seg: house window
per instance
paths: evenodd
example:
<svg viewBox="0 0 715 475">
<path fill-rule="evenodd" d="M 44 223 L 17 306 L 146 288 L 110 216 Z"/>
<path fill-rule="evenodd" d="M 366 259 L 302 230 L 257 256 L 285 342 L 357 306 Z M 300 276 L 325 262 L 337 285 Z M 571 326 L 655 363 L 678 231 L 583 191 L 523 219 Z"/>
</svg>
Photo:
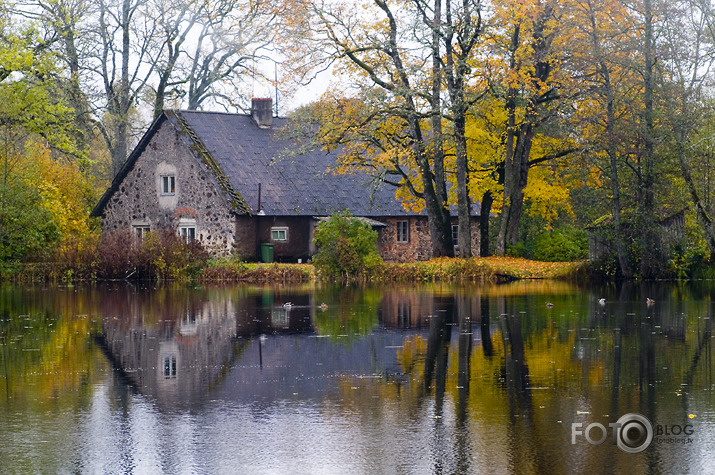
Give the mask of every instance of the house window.
<svg viewBox="0 0 715 475">
<path fill-rule="evenodd" d="M 188 244 L 195 240 L 196 234 L 196 230 L 195 226 L 179 226 L 179 233 L 182 241 Z"/>
<path fill-rule="evenodd" d="M 174 195 L 176 190 L 175 185 L 175 176 L 171 175 L 165 175 L 161 177 L 162 195 Z"/>
<path fill-rule="evenodd" d="M 163 357 L 163 372 L 164 378 L 169 379 L 176 378 L 177 374 L 177 360 L 175 355 L 168 355 Z"/>
<path fill-rule="evenodd" d="M 145 225 L 137 225 L 133 226 L 133 232 L 137 242 L 143 242 L 146 238 L 147 235 L 150 231 L 150 227 Z"/>
<path fill-rule="evenodd" d="M 409 242 L 409 232 L 408 221 L 397 221 L 397 243 L 405 243 Z"/>
<path fill-rule="evenodd" d="M 273 227 L 275 228 L 271 228 L 271 240 L 274 241 L 287 241 L 287 236 L 288 228 L 284 227 Z"/>
<path fill-rule="evenodd" d="M 459 226 L 460 225 L 452 225 L 451 228 L 453 245 L 457 245 L 458 244 Z"/>
</svg>

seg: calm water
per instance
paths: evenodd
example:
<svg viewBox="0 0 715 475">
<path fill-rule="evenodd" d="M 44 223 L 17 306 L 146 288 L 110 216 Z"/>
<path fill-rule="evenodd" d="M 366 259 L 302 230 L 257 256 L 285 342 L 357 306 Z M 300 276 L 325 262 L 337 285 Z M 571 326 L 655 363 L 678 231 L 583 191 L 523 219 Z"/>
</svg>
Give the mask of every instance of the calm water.
<svg viewBox="0 0 715 475">
<path fill-rule="evenodd" d="M 715 408 L 712 341 L 713 283 L 582 288 L 563 283 L 539 281 L 486 287 L 416 286 L 364 289 L 257 287 L 151 287 L 112 285 L 84 288 L 0 288 L 0 472 L 5 473 L 429 474 L 438 473 L 715 473 Z M 619 421 L 625 429 L 608 426 Z"/>
</svg>

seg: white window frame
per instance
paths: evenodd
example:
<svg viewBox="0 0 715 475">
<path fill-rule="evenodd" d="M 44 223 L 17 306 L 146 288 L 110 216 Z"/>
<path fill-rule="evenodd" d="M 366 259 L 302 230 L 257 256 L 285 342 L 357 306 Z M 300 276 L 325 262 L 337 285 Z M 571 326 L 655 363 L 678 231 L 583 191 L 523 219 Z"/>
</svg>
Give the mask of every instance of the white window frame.
<svg viewBox="0 0 715 475">
<path fill-rule="evenodd" d="M 177 364 L 177 358 L 175 354 L 169 354 L 163 356 L 162 363 L 163 363 L 162 372 L 165 379 L 176 379 L 178 371 Z"/>
<path fill-rule="evenodd" d="M 181 239 L 184 243 L 189 244 L 195 240 L 196 240 L 196 225 L 183 225 L 179 226 L 179 235 Z"/>
<path fill-rule="evenodd" d="M 142 242 L 146 239 L 146 235 L 151 231 L 150 225 L 133 225 L 132 230 L 134 237 L 137 242 Z"/>
<path fill-rule="evenodd" d="M 397 243 L 410 243 L 409 234 L 409 221 L 405 220 L 401 220 L 396 222 L 396 239 Z M 402 226 L 405 229 L 401 229 Z"/>
<path fill-rule="evenodd" d="M 178 225 L 178 234 L 180 238 L 184 243 L 189 244 L 195 240 L 196 240 L 198 235 L 197 231 L 196 220 L 188 218 L 180 218 Z"/>
<path fill-rule="evenodd" d="M 270 230 L 271 237 L 271 241 L 276 242 L 288 242 L 288 227 L 272 227 Z M 281 232 L 283 236 L 282 238 L 278 237 L 273 237 L 276 235 L 280 236 Z"/>
<path fill-rule="evenodd" d="M 175 175 L 161 175 L 160 179 L 161 181 L 161 195 L 176 195 L 176 180 Z"/>
</svg>

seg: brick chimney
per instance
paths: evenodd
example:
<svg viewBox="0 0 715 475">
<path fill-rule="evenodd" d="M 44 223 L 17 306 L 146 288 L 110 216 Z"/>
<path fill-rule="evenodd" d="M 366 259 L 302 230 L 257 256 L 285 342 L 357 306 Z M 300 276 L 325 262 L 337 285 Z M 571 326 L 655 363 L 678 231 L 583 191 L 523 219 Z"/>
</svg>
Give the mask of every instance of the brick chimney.
<svg viewBox="0 0 715 475">
<path fill-rule="evenodd" d="M 273 102 L 271 98 L 253 98 L 252 101 L 251 116 L 260 128 L 271 128 L 273 121 L 273 108 L 272 106 Z"/>
</svg>

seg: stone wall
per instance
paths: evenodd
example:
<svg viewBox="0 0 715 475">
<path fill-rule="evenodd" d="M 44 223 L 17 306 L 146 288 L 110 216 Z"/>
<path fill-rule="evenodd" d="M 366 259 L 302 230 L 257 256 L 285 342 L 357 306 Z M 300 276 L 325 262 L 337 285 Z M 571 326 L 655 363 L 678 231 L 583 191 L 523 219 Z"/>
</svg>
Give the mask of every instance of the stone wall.
<svg viewBox="0 0 715 475">
<path fill-rule="evenodd" d="M 158 129 L 107 204 L 102 214 L 102 232 L 131 231 L 134 226 L 147 226 L 153 231 L 168 229 L 178 232 L 179 225 L 195 226 L 197 239 L 211 252 L 218 254 L 229 254 L 233 249 L 236 229 L 235 220 L 224 198 L 220 195 L 215 180 L 200 160 L 195 158 L 185 141 L 167 120 Z M 175 175 L 175 192 L 171 194 L 162 194 L 162 179 L 164 175 Z"/>
<path fill-rule="evenodd" d="M 412 262 L 416 261 L 427 260 L 431 258 L 431 242 L 428 225 L 426 217 L 418 216 L 391 218 L 380 217 L 375 219 L 388 225 L 386 227 L 378 229 L 378 251 L 383 259 L 388 262 Z M 408 242 L 397 242 L 397 221 L 408 221 Z"/>
<path fill-rule="evenodd" d="M 422 216 L 412 217 L 389 218 L 381 217 L 375 219 L 387 224 L 387 227 L 379 229 L 378 250 L 383 259 L 388 262 L 411 262 L 429 260 L 431 256 L 431 238 L 427 218 Z M 470 224 L 472 240 L 472 254 L 478 257 L 480 246 L 479 217 L 473 217 Z M 408 221 L 409 242 L 397 242 L 397 221 Z M 454 219 L 453 224 L 457 225 L 458 221 Z"/>
</svg>

